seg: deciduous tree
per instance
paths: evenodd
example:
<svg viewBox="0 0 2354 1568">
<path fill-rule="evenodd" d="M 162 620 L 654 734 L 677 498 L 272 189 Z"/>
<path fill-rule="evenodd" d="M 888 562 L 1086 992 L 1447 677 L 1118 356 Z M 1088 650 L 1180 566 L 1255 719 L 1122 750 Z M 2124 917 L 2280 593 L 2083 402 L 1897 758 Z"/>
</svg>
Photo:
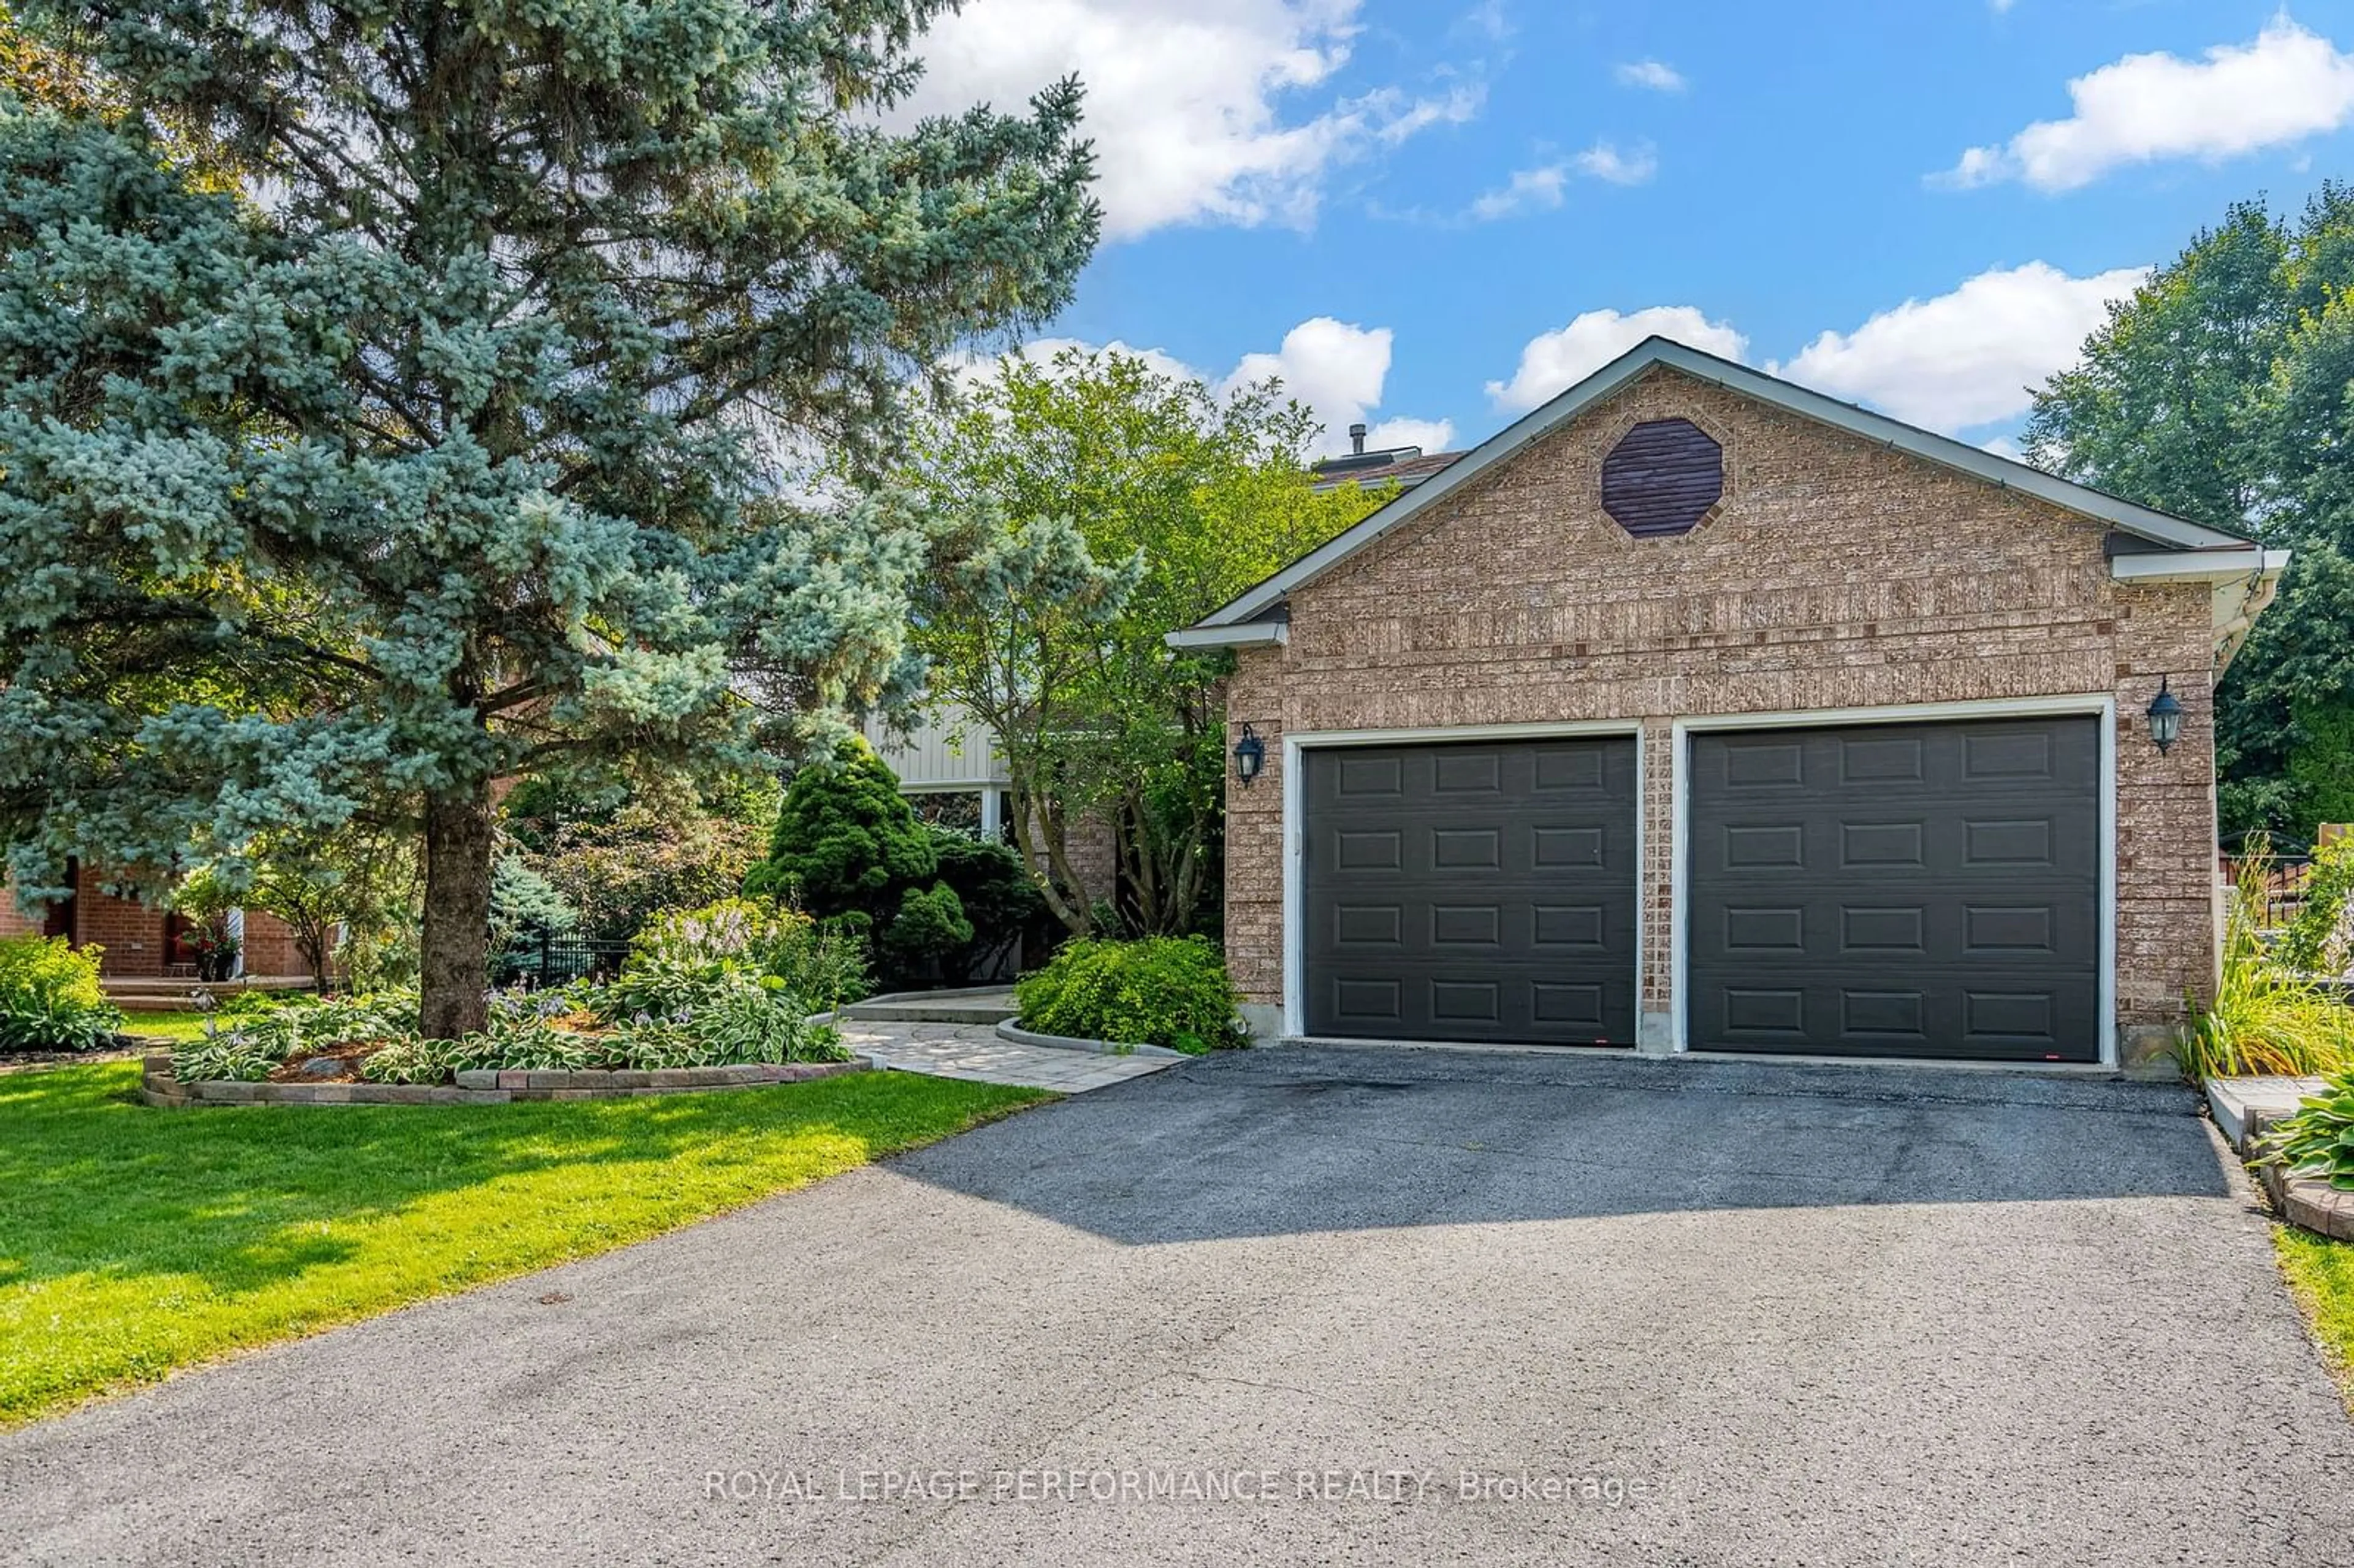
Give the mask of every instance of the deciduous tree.
<svg viewBox="0 0 2354 1568">
<path fill-rule="evenodd" d="M 1113 827 L 1128 920 L 1147 933 L 1179 933 L 1193 928 L 1219 870 L 1225 768 L 1222 685 L 1231 657 L 1172 653 L 1163 638 L 1353 523 L 1394 492 L 1313 488 L 1304 455 L 1317 429 L 1312 416 L 1271 381 L 1220 393 L 1129 355 L 1065 350 L 1045 365 L 1008 357 L 975 383 L 962 408 L 925 433 L 910 481 L 931 499 L 944 567 L 926 581 L 918 623 L 933 696 L 955 703 L 994 733 L 1012 783 L 1013 831 L 1053 911 L 1074 934 L 1087 934 L 1095 916 L 1071 869 L 1073 826 L 1090 818 Z"/>
<path fill-rule="evenodd" d="M 2049 470 L 2142 503 L 2251 535 L 2297 552 L 2277 603 L 2264 614 L 2217 693 L 2221 810 L 2227 834 L 2264 828 L 2303 840 L 2350 799 L 2338 780 L 2354 772 L 2354 186 L 2329 183 L 2293 222 L 2277 219 L 2259 202 L 2240 203 L 2112 313 L 2087 343 L 2082 365 L 2053 378 L 2038 396 L 2027 435 L 2030 458 Z"/>
</svg>

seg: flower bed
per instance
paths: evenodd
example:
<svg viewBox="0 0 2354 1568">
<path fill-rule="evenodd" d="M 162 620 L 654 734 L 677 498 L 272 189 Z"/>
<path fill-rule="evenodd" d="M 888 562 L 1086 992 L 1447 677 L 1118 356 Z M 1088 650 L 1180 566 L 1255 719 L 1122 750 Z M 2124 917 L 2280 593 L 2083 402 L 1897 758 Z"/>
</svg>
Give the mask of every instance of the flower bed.
<svg viewBox="0 0 2354 1568">
<path fill-rule="evenodd" d="M 2354 1068 L 2327 1076 L 2321 1093 L 2303 1097 L 2295 1112 L 2272 1123 L 2256 1135 L 2257 1164 L 2276 1203 L 2289 1221 L 2338 1240 L 2354 1241 Z"/>
<path fill-rule="evenodd" d="M 658 922 L 610 982 L 581 980 L 546 991 L 492 991 L 486 1028 L 456 1040 L 429 1040 L 420 1035 L 415 993 L 404 992 L 336 1000 L 240 998 L 172 1054 L 171 1085 L 156 1095 L 234 1103 L 261 1097 L 294 1101 L 349 1101 L 354 1096 L 315 1091 L 391 1088 L 511 1095 L 517 1089 L 630 1092 L 787 1081 L 774 1074 L 744 1070 L 842 1064 L 850 1058 L 834 1030 L 808 1018 L 811 1009 L 778 961 L 777 936 L 795 916 L 734 902 Z M 648 1075 L 732 1073 L 726 1079 L 655 1079 Z M 260 1087 L 313 1092 L 258 1096 Z M 243 1085 L 238 1094 L 198 1089 Z"/>
<path fill-rule="evenodd" d="M 841 1061 L 744 1065 L 703 1068 L 563 1071 L 463 1070 L 449 1084 L 210 1080 L 182 1081 L 175 1075 L 173 1054 L 158 1052 L 145 1058 L 141 1097 L 145 1104 L 164 1107 L 264 1104 L 358 1104 L 480 1105 L 530 1101 L 617 1098 L 761 1087 L 873 1069 L 870 1059 L 853 1056 Z"/>
</svg>

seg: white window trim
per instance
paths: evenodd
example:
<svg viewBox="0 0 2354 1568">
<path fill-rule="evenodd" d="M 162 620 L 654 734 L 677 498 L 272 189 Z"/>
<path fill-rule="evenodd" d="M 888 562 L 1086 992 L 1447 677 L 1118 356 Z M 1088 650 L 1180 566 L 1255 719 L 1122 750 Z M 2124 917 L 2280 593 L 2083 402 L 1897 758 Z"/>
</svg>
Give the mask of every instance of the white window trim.
<svg viewBox="0 0 2354 1568">
<path fill-rule="evenodd" d="M 1304 1036 L 1304 770 L 1300 762 L 1304 750 L 1394 745 L 1438 744 L 1487 740 L 1632 736 L 1636 743 L 1635 858 L 1636 937 L 1634 969 L 1638 1037 L 1643 1010 L 1645 819 L 1646 773 L 1644 724 L 1638 719 L 1406 728 L 1285 732 L 1282 744 L 1283 894 L 1282 915 L 1283 980 L 1282 1037 L 1296 1039 Z M 1625 1054 L 1639 1049 L 1631 1040 Z"/>
<path fill-rule="evenodd" d="M 2099 720 L 2098 821 L 2099 824 L 2097 1026 L 2100 1066 L 2115 1068 L 2118 1059 L 2116 1016 L 2116 700 L 2114 692 L 2072 695 L 1934 704 L 1689 716 L 1673 720 L 1671 766 L 1670 1016 L 1672 1049 L 1680 1054 L 1691 1050 L 1688 1029 L 1688 943 L 1691 794 L 1689 775 L 1690 736 L 1694 732 L 1852 726 L 2010 717 L 2093 715 Z"/>
</svg>

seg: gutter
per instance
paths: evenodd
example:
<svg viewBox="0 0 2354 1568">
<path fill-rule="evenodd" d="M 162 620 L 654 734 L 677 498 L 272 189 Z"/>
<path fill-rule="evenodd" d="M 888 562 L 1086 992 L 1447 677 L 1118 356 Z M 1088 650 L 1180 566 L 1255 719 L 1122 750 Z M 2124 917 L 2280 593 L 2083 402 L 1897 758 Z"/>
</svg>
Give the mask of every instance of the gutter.
<svg viewBox="0 0 2354 1568">
<path fill-rule="evenodd" d="M 2241 547 L 2120 555 L 2110 558 L 2111 578 L 2121 583 L 2158 583 L 2226 580 L 2253 575 L 2276 580 L 2287 567 L 2293 552 L 2252 545 Z"/>
<path fill-rule="evenodd" d="M 1288 625 L 1285 620 L 1266 620 L 1221 625 L 1197 625 L 1165 633 L 1164 641 L 1172 648 L 1185 651 L 1202 651 L 1237 648 L 1281 646 L 1288 642 Z"/>
</svg>

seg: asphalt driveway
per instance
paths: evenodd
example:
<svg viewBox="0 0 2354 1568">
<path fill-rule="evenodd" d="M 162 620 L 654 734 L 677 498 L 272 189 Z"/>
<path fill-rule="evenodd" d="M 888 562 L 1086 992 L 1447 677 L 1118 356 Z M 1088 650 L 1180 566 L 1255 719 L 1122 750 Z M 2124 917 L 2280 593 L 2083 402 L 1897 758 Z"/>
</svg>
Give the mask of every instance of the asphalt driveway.
<svg viewBox="0 0 2354 1568">
<path fill-rule="evenodd" d="M 2354 1560 L 2354 1433 L 2274 1274 L 2266 1229 L 2180 1089 L 1951 1072 L 1306 1050 L 1223 1057 L 1092 1093 L 664 1239 L 251 1357 L 0 1439 L 0 1559 L 99 1563 L 1384 1563 L 2343 1564 Z"/>
</svg>

